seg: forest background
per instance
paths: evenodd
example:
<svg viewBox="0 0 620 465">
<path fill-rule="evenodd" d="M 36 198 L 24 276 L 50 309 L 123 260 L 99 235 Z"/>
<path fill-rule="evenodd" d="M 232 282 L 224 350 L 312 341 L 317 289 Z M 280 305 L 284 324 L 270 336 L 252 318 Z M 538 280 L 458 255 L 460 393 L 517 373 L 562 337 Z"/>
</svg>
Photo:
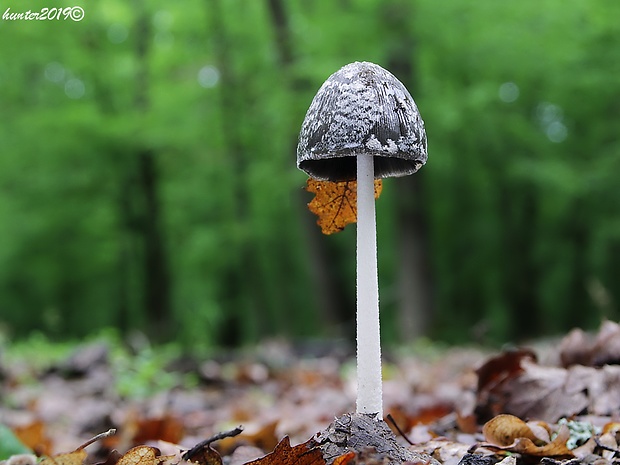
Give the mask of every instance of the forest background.
<svg viewBox="0 0 620 465">
<path fill-rule="evenodd" d="M 602 318 L 618 319 L 620 252 L 620 1 L 542 0 L 536 2 L 400 0 L 182 0 L 84 0 L 83 19 L 11 20 L 9 14 L 73 6 L 52 0 L 3 3 L 0 32 L 0 331 L 13 339 L 39 332 L 50 338 L 80 338 L 112 326 L 124 334 L 138 330 L 160 341 L 177 341 L 191 347 L 239 346 L 277 335 L 294 339 L 351 337 L 354 330 L 355 286 L 355 226 L 333 236 L 323 236 L 306 206 L 305 175 L 295 168 L 296 141 L 304 114 L 323 80 L 351 61 L 373 61 L 390 70 L 410 89 L 426 124 L 430 161 L 416 175 L 387 181 L 377 205 L 382 338 L 396 344 L 426 336 L 438 341 L 498 343 L 563 332 L 572 327 L 596 328 Z"/>
</svg>

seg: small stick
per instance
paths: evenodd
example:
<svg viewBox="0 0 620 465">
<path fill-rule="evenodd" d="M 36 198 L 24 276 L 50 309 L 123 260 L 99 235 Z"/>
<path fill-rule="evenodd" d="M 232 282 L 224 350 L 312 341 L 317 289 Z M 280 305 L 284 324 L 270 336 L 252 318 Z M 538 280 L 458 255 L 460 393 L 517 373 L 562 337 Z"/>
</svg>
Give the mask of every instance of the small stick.
<svg viewBox="0 0 620 465">
<path fill-rule="evenodd" d="M 225 438 L 237 436 L 243 431 L 243 426 L 238 427 L 229 431 L 219 433 L 207 439 L 202 441 L 186 452 L 182 455 L 182 459 L 190 461 L 192 457 L 207 446 L 209 446 L 211 443 Z"/>
<path fill-rule="evenodd" d="M 402 437 L 411 445 L 415 445 L 405 434 L 401 429 L 394 419 L 391 414 L 387 414 L 386 418 L 388 419 Z"/>
<path fill-rule="evenodd" d="M 109 437 L 115 434 L 116 434 L 116 429 L 112 428 L 105 432 L 97 435 L 92 438 L 74 450 L 78 451 L 82 450 L 88 446 L 99 440 Z"/>
</svg>

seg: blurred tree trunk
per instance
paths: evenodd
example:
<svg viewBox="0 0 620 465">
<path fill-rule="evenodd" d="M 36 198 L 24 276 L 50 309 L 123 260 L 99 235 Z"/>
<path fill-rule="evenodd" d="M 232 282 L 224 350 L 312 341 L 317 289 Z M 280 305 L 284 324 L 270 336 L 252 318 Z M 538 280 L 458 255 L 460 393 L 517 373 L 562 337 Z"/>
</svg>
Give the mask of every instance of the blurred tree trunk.
<svg viewBox="0 0 620 465">
<path fill-rule="evenodd" d="M 398 180 L 395 184 L 398 192 L 396 209 L 398 238 L 399 242 L 398 254 L 400 262 L 399 271 L 399 301 L 398 305 L 400 336 L 405 341 L 415 339 L 427 333 L 432 320 L 432 288 L 430 264 L 428 254 L 428 220 L 423 207 L 424 198 L 423 187 L 424 176 L 422 172 Z M 409 22 L 414 13 L 411 2 L 396 0 L 384 8 L 385 22 L 391 26 L 389 30 L 393 34 L 392 45 L 388 50 L 387 66 L 389 70 L 403 82 L 415 98 L 417 87 L 414 59 L 415 41 Z"/>
<path fill-rule="evenodd" d="M 140 206 L 137 231 L 143 246 L 142 273 L 144 290 L 143 297 L 144 313 L 148 318 L 148 326 L 157 335 L 170 330 L 171 317 L 170 298 L 170 280 L 168 262 L 161 224 L 161 206 L 158 195 L 159 191 L 159 179 L 155 152 L 150 148 L 141 145 L 134 154 L 136 161 L 133 166 L 136 171 L 135 177 L 137 194 L 140 199 Z M 150 109 L 148 64 L 149 46 L 151 38 L 149 17 L 142 1 L 137 0 L 138 12 L 135 29 L 136 33 L 135 51 L 138 65 L 135 82 L 134 105 L 138 115 L 143 115 Z"/>
<path fill-rule="evenodd" d="M 308 253 L 310 277 L 313 281 L 311 294 L 315 296 L 321 319 L 327 326 L 334 327 L 343 322 L 354 318 L 355 303 L 341 290 L 349 287 L 339 281 L 338 276 L 334 271 L 339 267 L 334 265 L 334 256 L 328 248 L 328 242 L 316 224 L 315 217 L 307 211 L 308 194 L 304 192 L 295 199 L 302 214 L 305 237 L 305 242 Z M 290 25 L 290 20 L 283 0 L 266 0 L 268 10 L 274 30 L 275 42 L 279 65 L 291 94 L 298 93 L 307 88 L 307 84 L 298 79 L 291 76 L 290 70 L 294 63 L 293 43 Z M 295 162 L 299 127 L 295 127 L 290 131 L 293 136 L 289 144 L 291 157 L 291 164 Z M 353 329 L 347 336 L 355 337 Z"/>
<path fill-rule="evenodd" d="M 225 26 L 225 20 L 220 0 L 207 0 L 206 4 L 210 15 L 209 29 L 213 42 L 213 50 L 217 67 L 220 73 L 220 99 L 221 125 L 223 138 L 227 154 L 232 163 L 230 180 L 234 198 L 234 216 L 241 227 L 242 235 L 235 244 L 236 250 L 230 252 L 230 265 L 226 270 L 220 297 L 225 309 L 218 343 L 231 346 L 247 342 L 254 342 L 268 332 L 270 323 L 277 324 L 265 317 L 265 298 L 260 275 L 249 210 L 248 173 L 250 162 L 243 154 L 249 150 L 245 146 L 240 129 L 243 125 L 243 116 L 247 110 L 247 104 L 241 99 L 244 95 L 244 77 L 236 73 L 231 65 L 235 52 L 229 45 L 230 41 Z"/>
</svg>

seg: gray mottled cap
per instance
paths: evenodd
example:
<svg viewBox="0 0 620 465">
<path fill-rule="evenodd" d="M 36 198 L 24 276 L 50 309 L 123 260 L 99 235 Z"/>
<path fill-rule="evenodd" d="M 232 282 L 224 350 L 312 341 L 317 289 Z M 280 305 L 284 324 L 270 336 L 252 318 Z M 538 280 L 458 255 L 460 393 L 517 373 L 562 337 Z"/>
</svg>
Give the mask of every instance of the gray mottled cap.
<svg viewBox="0 0 620 465">
<path fill-rule="evenodd" d="M 367 62 L 356 62 L 345 66 L 328 78 L 316 94 L 307 112 L 301 129 L 297 151 L 297 167 L 315 179 L 335 181 L 352 180 L 356 178 L 356 156 L 361 153 L 374 154 L 375 178 L 396 177 L 415 173 L 427 160 L 427 140 L 423 122 L 413 98 L 402 83 L 392 74 L 378 65 Z"/>
</svg>

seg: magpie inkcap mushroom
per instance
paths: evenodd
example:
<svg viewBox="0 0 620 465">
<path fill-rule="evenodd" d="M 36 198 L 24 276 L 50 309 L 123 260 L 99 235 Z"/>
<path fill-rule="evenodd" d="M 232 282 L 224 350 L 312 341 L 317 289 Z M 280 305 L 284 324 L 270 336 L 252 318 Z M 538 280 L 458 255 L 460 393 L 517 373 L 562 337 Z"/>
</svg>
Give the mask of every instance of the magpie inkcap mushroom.
<svg viewBox="0 0 620 465">
<path fill-rule="evenodd" d="M 424 125 L 415 102 L 403 84 L 392 74 L 380 66 L 369 62 L 354 62 L 343 67 L 328 78 L 316 94 L 307 112 L 301 129 L 297 151 L 297 166 L 311 177 L 319 180 L 344 181 L 356 179 L 356 157 L 361 154 L 371 154 L 374 159 L 374 178 L 399 177 L 415 173 L 427 160 L 427 141 Z"/>
<path fill-rule="evenodd" d="M 355 62 L 342 68 L 327 79 L 312 101 L 302 125 L 297 152 L 297 166 L 313 178 L 322 181 L 356 181 L 357 225 L 356 271 L 357 291 L 357 391 L 356 412 L 381 419 L 383 414 L 379 306 L 374 180 L 378 178 L 403 176 L 414 173 L 427 161 L 427 141 L 423 123 L 414 100 L 401 82 L 390 73 L 379 66 L 368 62 Z"/>
</svg>

